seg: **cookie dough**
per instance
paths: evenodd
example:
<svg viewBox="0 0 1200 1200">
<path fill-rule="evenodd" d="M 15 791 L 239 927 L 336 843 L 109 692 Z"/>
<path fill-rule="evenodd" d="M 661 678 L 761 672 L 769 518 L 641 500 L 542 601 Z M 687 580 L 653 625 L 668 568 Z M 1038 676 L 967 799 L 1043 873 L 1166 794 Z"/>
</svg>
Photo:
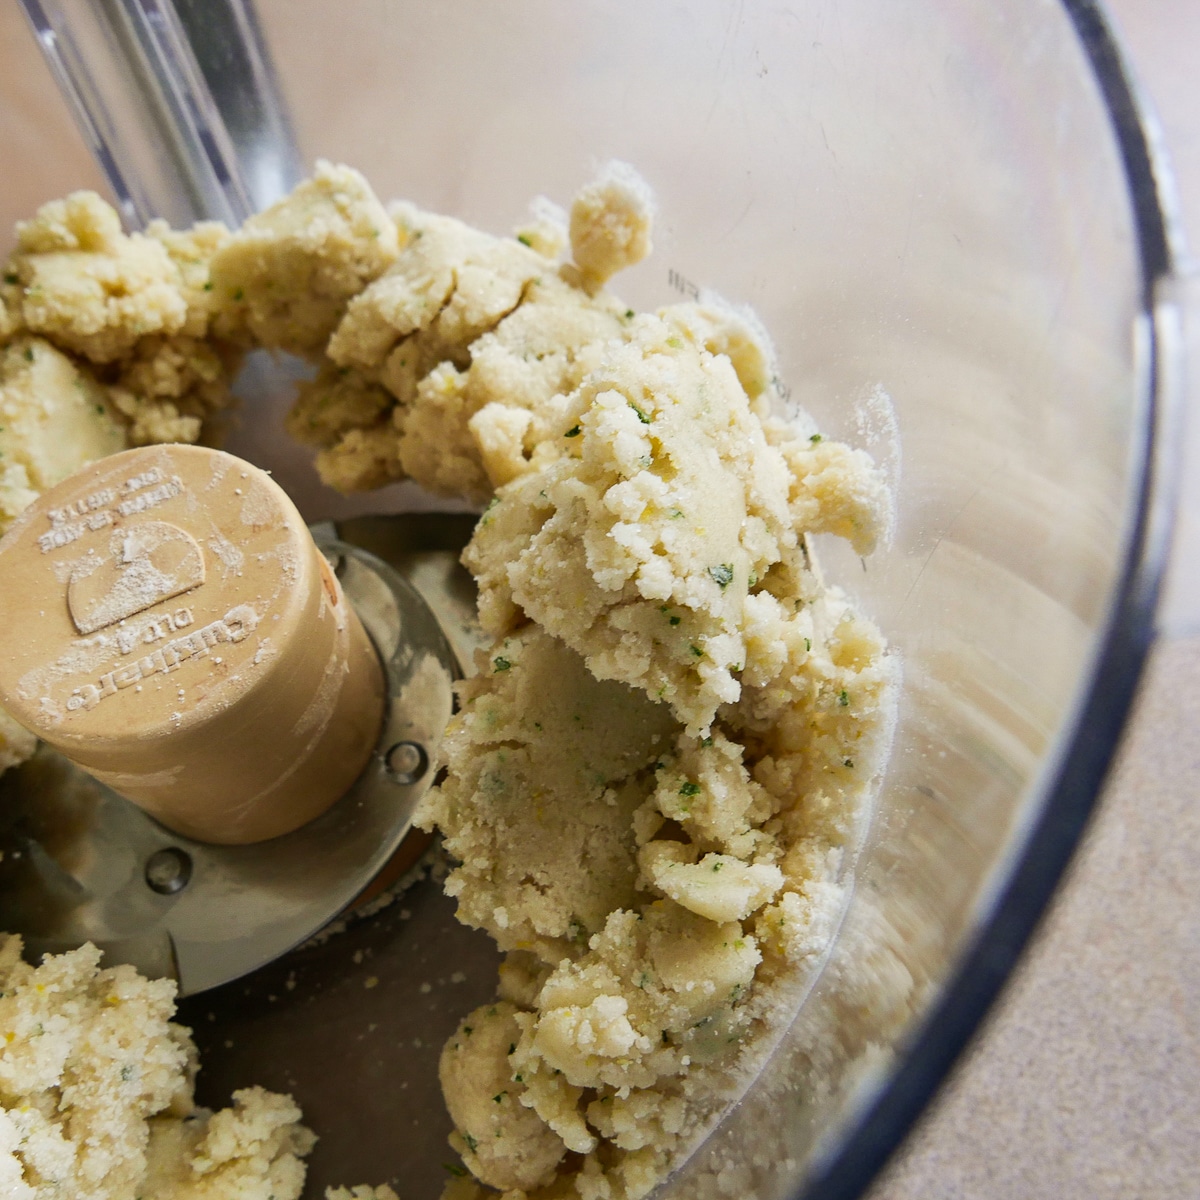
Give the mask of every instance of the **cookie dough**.
<svg viewBox="0 0 1200 1200">
<path fill-rule="evenodd" d="M 313 367 L 287 422 L 292 436 L 315 449 L 322 479 L 347 492 L 406 478 L 484 510 L 463 559 L 480 584 L 480 623 L 494 641 L 464 684 L 442 750 L 445 780 L 423 800 L 417 823 L 440 831 L 457 864 L 445 882 L 463 921 L 486 930 L 505 953 L 495 1001 L 466 1016 L 442 1053 L 441 1078 L 466 1174 L 447 1185 L 446 1200 L 504 1193 L 506 1200 L 632 1200 L 646 1195 L 746 1084 L 827 951 L 845 902 L 849 868 L 887 752 L 895 674 L 880 632 L 816 570 L 811 537 L 833 533 L 865 556 L 888 534 L 888 493 L 867 454 L 823 437 L 803 413 L 784 418 L 772 344 L 753 314 L 712 297 L 638 314 L 605 289 L 609 278 L 650 253 L 654 202 L 630 167 L 611 163 L 566 212 L 541 199 L 513 237 L 497 237 L 404 203 L 382 205 L 359 173 L 322 162 L 311 180 L 234 233 L 212 225 L 126 237 L 104 203 L 84 193 L 46 207 L 22 229 L 0 286 L 0 402 L 13 427 L 0 433 L 0 512 L 9 518 L 54 478 L 122 444 L 209 436 L 242 352 L 255 346 L 302 355 Z M 227 1112 L 184 1119 L 187 1038 L 163 1032 L 159 1091 L 114 1095 L 125 1180 L 144 1177 L 144 1200 L 225 1195 L 292 1197 L 309 1139 L 289 1101 L 250 1089 Z M 387 1187 L 336 1191 L 334 1200 L 395 1200 Z M 0 766 L 24 752 L 0 722 Z M 49 1114 L 45 1081 L 26 1091 Z"/>
<path fill-rule="evenodd" d="M 49 956 L 36 968 L 21 961 L 21 939 L 5 935 L 0 945 L 0 1191 L 12 1200 L 48 1200 L 52 1197 L 85 1196 L 99 1200 L 203 1200 L 237 1196 L 249 1200 L 297 1200 L 305 1178 L 302 1160 L 316 1139 L 299 1124 L 300 1113 L 290 1099 L 254 1087 L 235 1094 L 233 1108 L 214 1113 L 194 1107 L 191 1088 L 198 1064 L 188 1030 L 169 1021 L 174 1008 L 174 983 L 145 980 L 129 967 L 99 968 L 100 953 L 90 945 L 60 956 Z"/>
</svg>

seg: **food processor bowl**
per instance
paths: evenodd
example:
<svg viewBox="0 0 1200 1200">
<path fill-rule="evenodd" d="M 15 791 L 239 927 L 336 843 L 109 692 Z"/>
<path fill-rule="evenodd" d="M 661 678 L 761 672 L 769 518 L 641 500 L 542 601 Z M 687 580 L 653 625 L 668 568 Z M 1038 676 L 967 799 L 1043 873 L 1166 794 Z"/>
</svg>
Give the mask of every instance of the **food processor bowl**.
<svg viewBox="0 0 1200 1200">
<path fill-rule="evenodd" d="M 235 195 L 266 201 L 318 157 L 356 165 L 384 198 L 401 197 L 499 233 L 513 228 L 538 192 L 562 204 L 608 158 L 634 163 L 658 196 L 654 254 L 613 285 L 630 304 L 648 309 L 711 291 L 753 308 L 773 336 L 786 403 L 808 410 L 825 433 L 868 448 L 888 473 L 897 504 L 894 537 L 866 561 L 836 543 L 817 545 L 824 568 L 883 628 L 903 671 L 894 746 L 840 929 L 810 991 L 733 1108 L 662 1189 L 661 1196 L 851 1197 L 860 1193 L 936 1088 L 1009 972 L 1079 837 L 1120 734 L 1150 640 L 1169 534 L 1182 341 L 1174 235 L 1153 143 L 1103 13 L 1088 1 L 813 0 L 810 4 L 481 3 L 259 1 L 256 18 L 232 3 L 176 6 L 224 141 L 206 161 L 244 172 Z M 310 1195 L 328 1183 L 402 1178 L 410 1198 L 437 1195 L 449 1126 L 436 1094 L 436 1050 L 461 1013 L 487 998 L 495 962 L 488 940 L 454 927 L 450 904 L 425 880 L 400 909 L 276 965 L 251 1016 L 245 990 L 190 1001 L 210 1089 L 256 1081 L 293 1091 L 322 1140 L 311 1159 Z M 0 216 L 6 227 L 44 198 L 97 182 L 47 77 L 38 96 L 5 75 Z M 242 381 L 243 411 L 227 447 L 270 469 L 311 520 L 439 507 L 406 484 L 348 501 L 319 486 L 308 456 L 282 433 L 288 390 L 262 368 Z M 125 212 L 218 202 L 198 183 L 184 200 L 159 162 Z M 231 61 L 255 63 L 256 108 L 230 94 Z M 78 14 L 59 4 L 42 32 Z"/>
</svg>

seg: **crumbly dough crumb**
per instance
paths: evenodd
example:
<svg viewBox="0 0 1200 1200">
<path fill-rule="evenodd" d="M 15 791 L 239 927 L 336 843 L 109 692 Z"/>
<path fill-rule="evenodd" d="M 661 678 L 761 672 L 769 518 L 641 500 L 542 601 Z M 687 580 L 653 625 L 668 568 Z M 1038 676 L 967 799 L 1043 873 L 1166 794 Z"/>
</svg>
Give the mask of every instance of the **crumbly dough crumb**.
<svg viewBox="0 0 1200 1200">
<path fill-rule="evenodd" d="M 325 1194 L 327 1200 L 400 1200 L 397 1194 L 389 1185 L 383 1184 L 376 1187 L 365 1185 L 358 1185 L 351 1188 L 343 1187 L 327 1188 Z"/>
<path fill-rule="evenodd" d="M 451 1143 L 477 1177 L 497 1188 L 529 1190 L 551 1182 L 568 1146 L 524 1101 L 527 1093 L 522 1083 L 515 1080 L 508 1064 L 509 1053 L 522 1036 L 514 1006 L 502 1001 L 481 1007 L 465 1017 L 442 1051 L 439 1074 L 457 1132 Z"/>
</svg>

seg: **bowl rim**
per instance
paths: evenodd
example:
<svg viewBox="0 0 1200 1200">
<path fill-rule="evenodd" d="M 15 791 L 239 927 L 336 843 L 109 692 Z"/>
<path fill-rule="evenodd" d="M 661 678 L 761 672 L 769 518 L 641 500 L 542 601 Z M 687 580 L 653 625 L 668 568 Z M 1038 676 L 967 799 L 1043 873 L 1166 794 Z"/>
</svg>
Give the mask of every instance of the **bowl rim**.
<svg viewBox="0 0 1200 1200">
<path fill-rule="evenodd" d="M 1139 316 L 1146 333 L 1145 362 L 1136 364 L 1145 424 L 1133 457 L 1132 519 L 1109 611 L 1099 630 L 1096 650 L 1076 707 L 1060 735 L 1057 761 L 1034 787 L 1041 791 L 1023 844 L 1015 853 L 993 903 L 947 983 L 904 1047 L 893 1074 L 795 1193 L 796 1200 L 854 1200 L 864 1193 L 911 1130 L 974 1037 L 1044 915 L 1098 803 L 1155 638 L 1157 606 L 1167 564 L 1178 481 L 1175 439 L 1184 403 L 1180 390 L 1183 351 L 1168 286 L 1178 278 L 1184 243 L 1173 178 L 1150 103 L 1138 84 L 1112 23 L 1099 0 L 1060 0 L 1094 76 L 1120 155 L 1136 232 L 1142 291 Z"/>
</svg>

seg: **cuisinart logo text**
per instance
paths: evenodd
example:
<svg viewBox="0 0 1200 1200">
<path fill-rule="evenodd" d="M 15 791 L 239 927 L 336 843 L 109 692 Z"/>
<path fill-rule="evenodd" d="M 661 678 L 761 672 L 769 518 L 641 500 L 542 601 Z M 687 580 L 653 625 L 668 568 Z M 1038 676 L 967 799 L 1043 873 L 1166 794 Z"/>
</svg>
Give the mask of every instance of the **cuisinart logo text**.
<svg viewBox="0 0 1200 1200">
<path fill-rule="evenodd" d="M 65 704 L 68 710 L 93 709 L 104 699 L 153 675 L 170 673 L 187 660 L 203 658 L 218 644 L 242 642 L 255 628 L 260 617 L 250 605 L 239 605 L 228 611 L 224 617 L 188 634 L 170 641 L 148 655 L 103 675 L 94 683 L 88 683 L 76 688 Z"/>
</svg>

